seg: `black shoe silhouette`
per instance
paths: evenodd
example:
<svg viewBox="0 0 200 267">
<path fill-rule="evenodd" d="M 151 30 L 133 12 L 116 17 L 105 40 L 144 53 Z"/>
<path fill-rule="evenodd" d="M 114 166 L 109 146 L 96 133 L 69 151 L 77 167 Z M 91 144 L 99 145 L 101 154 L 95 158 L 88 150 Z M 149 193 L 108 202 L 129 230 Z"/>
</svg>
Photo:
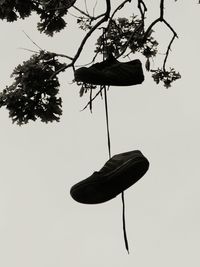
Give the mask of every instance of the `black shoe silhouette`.
<svg viewBox="0 0 200 267">
<path fill-rule="evenodd" d="M 100 63 L 97 63 L 88 68 L 84 67 L 80 68 L 75 71 L 75 80 L 78 81 L 95 85 L 103 85 L 124 86 L 128 86 L 140 84 L 144 81 L 144 78 L 141 61 L 137 59 L 132 61 L 123 63 L 118 61 L 111 55 L 104 61 Z"/>
<path fill-rule="evenodd" d="M 88 178 L 76 184 L 71 188 L 70 193 L 73 199 L 81 203 L 88 204 L 95 204 L 102 203 L 111 199 L 115 197 L 121 193 L 139 180 L 147 171 L 149 167 L 149 163 L 148 161 L 139 150 L 132 151 L 118 154 L 109 159 L 100 171 L 94 173 Z"/>
</svg>

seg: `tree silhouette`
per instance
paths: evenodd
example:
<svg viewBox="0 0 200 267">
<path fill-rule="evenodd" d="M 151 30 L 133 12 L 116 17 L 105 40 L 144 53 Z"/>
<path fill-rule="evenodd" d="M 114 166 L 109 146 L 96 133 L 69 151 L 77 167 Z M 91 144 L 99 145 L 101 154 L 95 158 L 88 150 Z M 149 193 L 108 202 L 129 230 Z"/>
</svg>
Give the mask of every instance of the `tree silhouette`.
<svg viewBox="0 0 200 267">
<path fill-rule="evenodd" d="M 0 94 L 0 107 L 5 106 L 9 111 L 9 115 L 13 121 L 19 125 L 25 124 L 32 120 L 40 118 L 42 122 L 49 122 L 58 121 L 62 113 L 62 99 L 58 97 L 59 91 L 59 85 L 58 74 L 65 71 L 70 68 L 75 69 L 75 64 L 82 52 L 90 36 L 99 29 L 103 29 L 100 33 L 94 48 L 94 55 L 91 64 L 95 62 L 99 55 L 103 54 L 105 59 L 111 53 L 116 58 L 127 57 L 136 53 L 141 53 L 146 60 L 145 68 L 152 73 L 152 77 L 156 83 L 162 82 L 166 88 L 170 87 L 173 82 L 182 76 L 172 67 L 166 67 L 171 48 L 175 39 L 178 38 L 178 34 L 165 18 L 164 0 L 160 0 L 160 10 L 158 18 L 154 20 L 148 25 L 146 25 L 146 18 L 148 18 L 148 7 L 143 0 L 134 1 L 130 0 L 121 1 L 120 5 L 113 9 L 110 0 L 105 0 L 105 12 L 96 16 L 94 14 L 94 9 L 96 12 L 96 4 L 93 8 L 93 15 L 88 12 L 86 1 L 85 2 L 85 9 L 81 9 L 78 5 L 75 0 L 0 0 L 0 18 L 9 22 L 13 22 L 19 19 L 24 19 L 36 12 L 39 16 L 40 20 L 37 25 L 38 30 L 42 33 L 52 37 L 58 32 L 67 28 L 67 24 L 66 19 L 70 9 L 77 13 L 74 18 L 79 28 L 86 32 L 85 36 L 78 46 L 75 56 L 59 54 L 40 49 L 29 60 L 24 62 L 16 67 L 11 75 L 14 79 L 13 84 L 5 88 Z M 152 69 L 151 64 L 152 60 L 157 56 L 159 49 L 159 43 L 154 37 L 154 26 L 161 22 L 169 31 L 172 36 L 163 59 L 163 64 L 156 69 Z M 122 10 L 127 5 L 133 5 L 133 2 L 137 2 L 135 13 L 139 15 L 134 15 L 129 18 L 122 17 L 118 17 L 118 11 Z M 78 82 L 78 85 L 81 86 L 80 95 L 94 90 L 97 86 Z M 95 97 L 91 98 L 91 92 L 89 104 L 101 93 L 99 91 Z M 61 57 L 65 59 L 67 63 L 59 63 Z"/>
</svg>

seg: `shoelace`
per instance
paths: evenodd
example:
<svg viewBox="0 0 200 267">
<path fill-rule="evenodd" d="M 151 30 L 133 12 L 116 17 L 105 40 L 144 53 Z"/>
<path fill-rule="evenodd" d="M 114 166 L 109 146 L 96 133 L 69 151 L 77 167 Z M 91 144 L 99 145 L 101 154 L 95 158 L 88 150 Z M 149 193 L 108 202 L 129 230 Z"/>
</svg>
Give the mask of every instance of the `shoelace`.
<svg viewBox="0 0 200 267">
<path fill-rule="evenodd" d="M 108 145 L 109 159 L 111 159 L 111 148 L 110 137 L 109 124 L 108 109 L 107 94 L 106 90 L 106 86 L 101 86 L 101 90 L 102 88 L 104 91 L 105 108 L 106 116 L 106 123 L 107 135 Z M 129 247 L 127 235 L 126 231 L 125 208 L 124 192 L 121 193 L 122 201 L 122 215 L 123 231 L 125 246 L 128 253 L 129 255 Z M 115 165 L 111 162 L 113 161 L 108 161 L 106 165 L 103 167 L 101 171 L 105 171 L 107 169 L 111 169 L 108 167 Z"/>
<path fill-rule="evenodd" d="M 104 93 L 105 107 L 106 119 L 106 123 L 107 135 L 108 145 L 109 159 L 111 159 L 111 147 L 110 136 L 109 125 L 108 108 L 107 94 L 106 89 L 107 89 L 105 84 L 99 88 L 104 90 Z M 126 231 L 125 213 L 125 205 L 124 196 L 124 192 L 122 192 L 122 208 L 123 206 L 122 212 L 123 228 L 124 240 L 126 249 L 129 255 L 129 248 L 127 236 Z M 105 37 L 105 29 L 103 29 L 103 50 L 105 51 L 106 38 Z M 109 86 L 108 87 L 109 89 Z"/>
<path fill-rule="evenodd" d="M 125 213 L 125 203 L 124 196 L 124 192 L 121 193 L 122 201 L 122 214 L 123 228 L 124 240 L 126 249 L 129 255 L 129 248 L 127 236 L 126 229 Z"/>
</svg>

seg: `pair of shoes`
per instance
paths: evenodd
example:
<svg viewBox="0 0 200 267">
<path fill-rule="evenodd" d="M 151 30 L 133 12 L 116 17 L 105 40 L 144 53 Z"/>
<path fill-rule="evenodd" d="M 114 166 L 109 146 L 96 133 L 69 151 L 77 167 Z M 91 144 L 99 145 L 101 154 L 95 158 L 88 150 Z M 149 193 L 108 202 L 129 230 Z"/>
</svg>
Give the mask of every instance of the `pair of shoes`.
<svg viewBox="0 0 200 267">
<path fill-rule="evenodd" d="M 95 85 L 122 86 L 128 86 L 140 84 L 144 81 L 144 77 L 141 63 L 138 59 L 125 63 L 117 61 L 111 54 L 106 60 L 100 63 L 97 63 L 88 68 L 84 67 L 80 68 L 75 71 L 75 81 L 80 82 L 87 83 Z"/>
<path fill-rule="evenodd" d="M 100 171 L 94 173 L 88 178 L 76 184 L 71 188 L 70 193 L 73 199 L 80 203 L 87 204 L 97 204 L 105 202 L 115 197 L 131 186 L 139 180 L 147 171 L 149 167 L 149 163 L 148 161 L 139 150 L 132 151 L 118 154 L 109 159 Z"/>
</svg>

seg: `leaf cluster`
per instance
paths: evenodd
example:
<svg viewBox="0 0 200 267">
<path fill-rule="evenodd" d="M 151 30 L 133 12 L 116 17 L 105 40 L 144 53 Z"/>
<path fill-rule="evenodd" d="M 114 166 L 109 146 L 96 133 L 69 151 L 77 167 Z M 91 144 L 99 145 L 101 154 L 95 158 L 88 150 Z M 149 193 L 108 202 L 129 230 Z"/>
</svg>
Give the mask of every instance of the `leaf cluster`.
<svg viewBox="0 0 200 267">
<path fill-rule="evenodd" d="M 25 0 L 27 1 L 21 0 L 0 0 L 0 19 L 5 20 L 9 21 L 7 22 L 12 22 L 18 20 L 16 19 L 21 18 L 23 19 L 29 16 L 30 16 L 31 13 L 33 8 L 31 0 Z"/>
<path fill-rule="evenodd" d="M 23 64 L 16 67 L 13 72 L 11 76 L 14 77 L 14 81 L 12 85 L 8 87 L 6 87 L 0 95 L 0 107 L 5 106 L 9 111 L 9 117 L 11 117 L 13 122 L 15 122 L 19 125 L 25 124 L 32 120 L 34 121 L 38 118 L 40 118 L 42 122 L 49 122 L 58 121 L 62 113 L 61 106 L 62 106 L 62 102 L 61 98 L 57 96 L 59 91 L 59 82 L 57 76 L 53 76 L 56 70 L 60 69 L 64 65 L 60 63 L 55 58 L 55 54 L 47 52 L 42 51 L 38 54 L 34 55 L 27 61 L 23 62 Z"/>
<path fill-rule="evenodd" d="M 36 12 L 40 17 L 40 21 L 37 26 L 38 30 L 52 37 L 54 33 L 60 31 L 66 27 L 66 23 L 63 17 L 67 14 L 69 8 L 73 5 L 76 0 L 34 0 L 36 1 L 30 0 L 0 0 L 0 19 L 5 20 L 11 22 L 15 21 L 20 18 L 23 19 L 31 15 L 32 12 Z"/>
<path fill-rule="evenodd" d="M 41 10 L 38 10 L 38 14 L 40 15 L 40 21 L 37 26 L 39 31 L 44 33 L 52 37 L 54 33 L 60 31 L 66 27 L 66 23 L 63 17 L 67 14 L 70 3 L 76 2 L 74 0 L 72 1 L 60 0 L 55 1 L 51 1 L 43 0 L 41 4 Z"/>
<path fill-rule="evenodd" d="M 97 41 L 96 46 L 96 53 L 103 53 L 106 49 L 108 53 L 111 52 L 117 57 L 121 55 L 128 47 L 132 53 L 140 52 L 148 58 L 156 55 L 157 51 L 158 42 L 151 36 L 153 31 L 150 31 L 148 35 L 144 39 L 144 30 L 143 26 L 144 24 L 142 19 L 140 19 L 136 16 L 133 16 L 129 19 L 125 18 L 121 18 L 113 19 L 110 21 L 107 29 L 105 35 L 100 36 Z"/>
<path fill-rule="evenodd" d="M 161 82 L 163 82 L 163 85 L 167 88 L 171 87 L 171 83 L 181 78 L 181 76 L 179 72 L 176 72 L 174 68 L 170 68 L 169 71 L 168 71 L 158 68 L 158 69 L 151 72 L 154 72 L 152 76 L 155 82 L 158 84 Z"/>
<path fill-rule="evenodd" d="M 77 24 L 78 24 L 80 29 L 85 30 L 83 31 L 90 30 L 92 28 L 92 24 L 91 26 L 92 21 L 91 18 L 86 17 L 82 16 L 80 16 L 77 20 Z"/>
</svg>

